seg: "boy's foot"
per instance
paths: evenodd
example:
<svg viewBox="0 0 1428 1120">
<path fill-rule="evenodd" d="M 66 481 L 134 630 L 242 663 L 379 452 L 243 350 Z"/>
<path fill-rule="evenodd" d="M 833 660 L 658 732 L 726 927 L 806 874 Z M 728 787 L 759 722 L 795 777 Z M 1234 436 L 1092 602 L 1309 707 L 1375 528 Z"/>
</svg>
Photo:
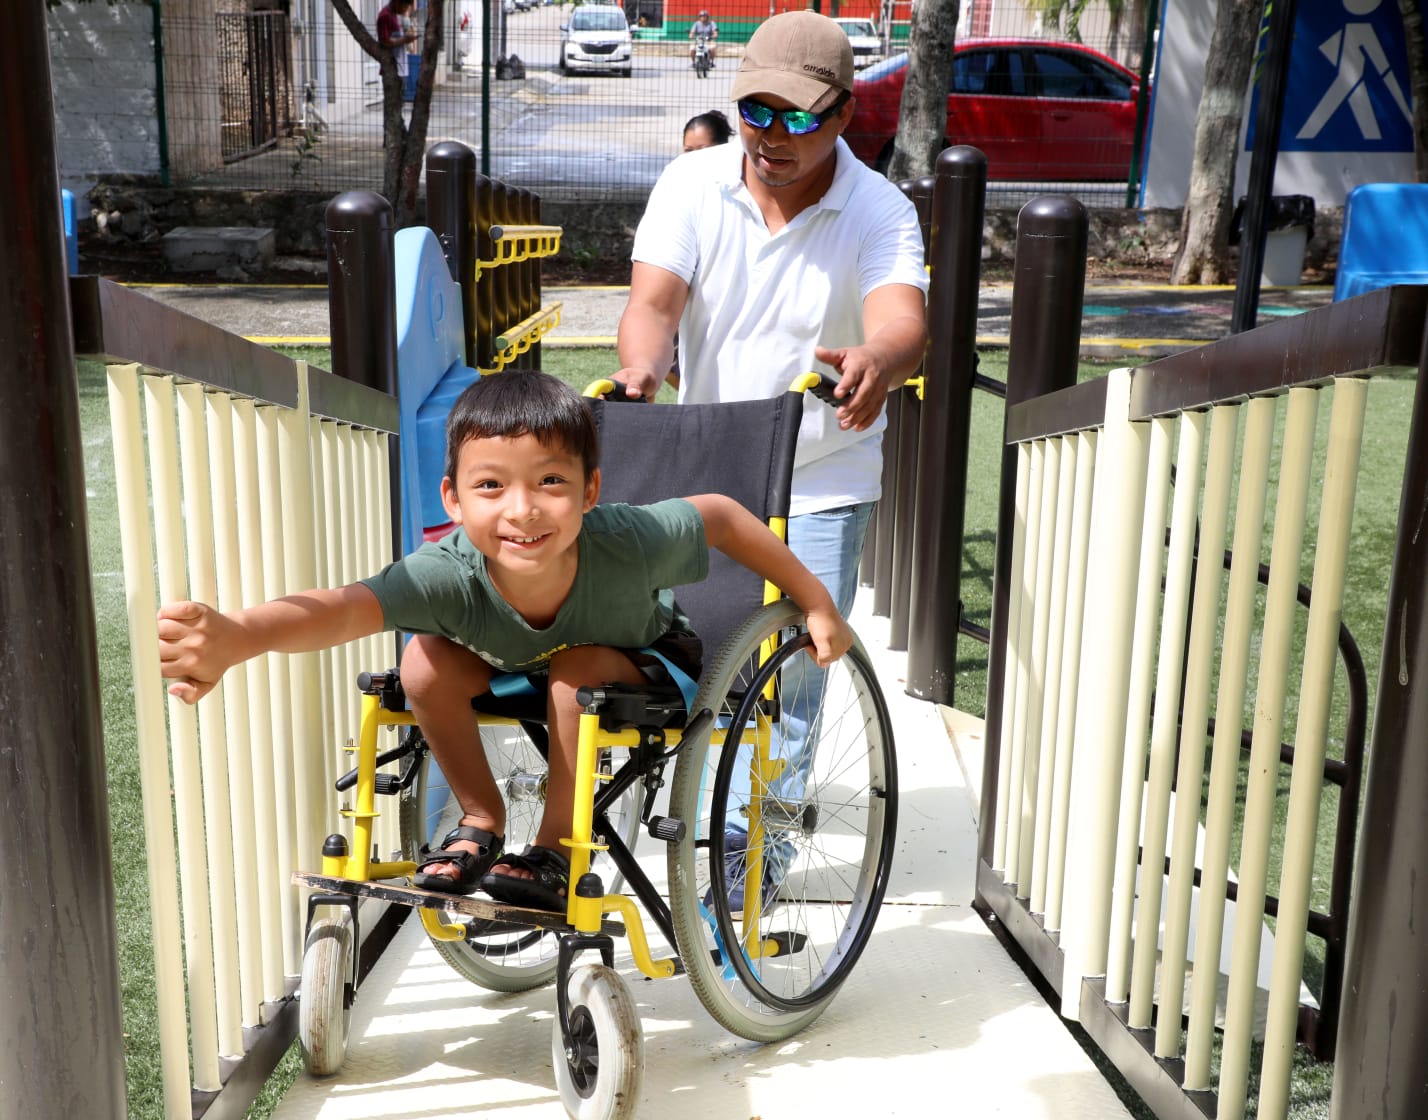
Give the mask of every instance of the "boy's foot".
<svg viewBox="0 0 1428 1120">
<path fill-rule="evenodd" d="M 494 862 L 480 882 L 480 888 L 496 900 L 514 905 L 549 911 L 562 912 L 568 907 L 566 900 L 570 870 L 568 858 L 549 848 L 528 845 L 521 854 L 507 853 Z M 509 870 L 528 871 L 530 878 L 509 874 Z"/>
<path fill-rule="evenodd" d="M 450 831 L 443 840 L 441 849 L 430 852 L 418 865 L 413 881 L 418 888 L 456 895 L 469 895 L 475 892 L 483 877 L 503 852 L 504 838 L 478 827 L 462 824 Z"/>
</svg>

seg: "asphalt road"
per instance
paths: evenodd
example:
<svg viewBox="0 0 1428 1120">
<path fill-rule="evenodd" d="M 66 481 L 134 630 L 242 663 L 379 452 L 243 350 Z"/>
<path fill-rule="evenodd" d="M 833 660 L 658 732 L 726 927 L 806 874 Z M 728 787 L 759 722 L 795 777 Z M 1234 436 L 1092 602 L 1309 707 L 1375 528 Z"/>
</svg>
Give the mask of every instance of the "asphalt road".
<svg viewBox="0 0 1428 1120">
<path fill-rule="evenodd" d="M 558 68 L 562 20 L 569 16 L 557 5 L 507 15 L 506 50 L 520 58 L 526 69 L 525 81 L 494 84 L 498 97 L 512 101 L 492 139 L 492 175 L 522 184 L 549 198 L 588 198 L 593 184 L 607 197 L 645 197 L 665 165 L 681 151 L 684 122 L 699 113 L 716 107 L 735 117 L 729 95 L 740 55 L 741 45 L 727 44 L 708 79 L 695 78 L 682 40 L 637 42 L 631 79 L 600 73 L 562 74 Z M 987 206 L 1015 208 L 1048 191 L 1070 194 L 1090 206 L 1125 205 L 1125 183 L 991 182 L 988 187 Z"/>
</svg>

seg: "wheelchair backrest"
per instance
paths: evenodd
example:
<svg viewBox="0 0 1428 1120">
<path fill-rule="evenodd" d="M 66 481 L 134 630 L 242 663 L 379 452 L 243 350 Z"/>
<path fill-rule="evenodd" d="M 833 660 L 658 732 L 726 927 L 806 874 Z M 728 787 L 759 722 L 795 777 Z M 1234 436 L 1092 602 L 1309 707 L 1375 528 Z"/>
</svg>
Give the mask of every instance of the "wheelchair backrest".
<svg viewBox="0 0 1428 1120">
<path fill-rule="evenodd" d="M 602 501 L 644 504 L 670 498 L 718 492 L 734 499 L 764 521 L 788 516 L 794 455 L 802 412 L 802 393 L 786 392 L 774 398 L 717 404 L 665 405 L 592 400 L 601 442 Z M 706 665 L 735 627 L 764 602 L 764 581 L 717 551 L 711 554 L 709 578 L 702 583 L 675 589 L 677 599 L 703 641 Z"/>
</svg>

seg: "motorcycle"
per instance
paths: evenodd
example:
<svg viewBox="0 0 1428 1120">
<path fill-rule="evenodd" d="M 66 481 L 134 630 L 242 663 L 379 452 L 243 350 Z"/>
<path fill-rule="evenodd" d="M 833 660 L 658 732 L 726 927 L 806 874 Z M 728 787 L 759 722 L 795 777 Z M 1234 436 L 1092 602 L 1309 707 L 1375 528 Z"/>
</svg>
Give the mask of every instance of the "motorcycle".
<svg viewBox="0 0 1428 1120">
<path fill-rule="evenodd" d="M 700 34 L 695 36 L 693 66 L 696 76 L 705 79 L 714 64 L 710 54 L 709 35 Z"/>
</svg>

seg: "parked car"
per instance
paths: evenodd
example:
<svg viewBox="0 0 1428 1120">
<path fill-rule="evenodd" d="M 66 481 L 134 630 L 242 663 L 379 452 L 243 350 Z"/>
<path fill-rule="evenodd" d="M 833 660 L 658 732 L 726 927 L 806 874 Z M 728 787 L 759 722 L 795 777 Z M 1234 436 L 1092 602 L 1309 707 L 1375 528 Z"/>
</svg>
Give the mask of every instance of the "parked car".
<svg viewBox="0 0 1428 1120">
<path fill-rule="evenodd" d="M 834 20 L 848 35 L 853 51 L 855 69 L 860 69 L 869 65 L 881 58 L 883 54 L 882 40 L 873 21 L 859 18 L 838 18 Z"/>
<path fill-rule="evenodd" d="M 1139 80 L 1131 70 L 1091 48 L 1068 42 L 1004 39 L 957 42 L 948 102 L 947 143 L 975 145 L 988 157 L 988 177 L 994 180 L 1125 181 L 1131 165 Z M 855 112 L 844 137 L 860 160 L 885 172 L 890 160 L 908 62 L 907 54 L 899 54 L 867 68 L 854 80 Z"/>
<path fill-rule="evenodd" d="M 600 4 L 582 4 L 574 9 L 568 23 L 562 23 L 559 68 L 564 72 L 577 70 L 610 71 L 629 78 L 632 71 L 632 37 L 624 10 L 621 6 Z"/>
</svg>

